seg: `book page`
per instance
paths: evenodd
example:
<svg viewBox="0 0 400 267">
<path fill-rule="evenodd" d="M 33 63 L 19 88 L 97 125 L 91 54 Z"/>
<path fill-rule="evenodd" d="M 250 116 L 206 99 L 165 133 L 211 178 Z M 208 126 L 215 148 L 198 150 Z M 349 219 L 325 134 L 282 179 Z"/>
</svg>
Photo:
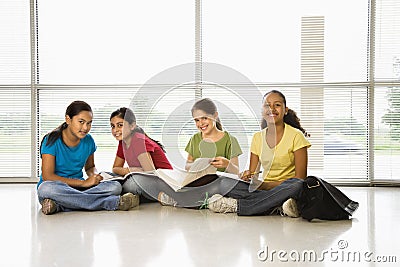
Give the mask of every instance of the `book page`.
<svg viewBox="0 0 400 267">
<path fill-rule="evenodd" d="M 122 176 L 120 176 L 114 173 L 102 171 L 102 172 L 98 173 L 103 177 L 103 180 L 99 181 L 102 182 L 116 180 L 122 180 L 125 178 Z"/>
<path fill-rule="evenodd" d="M 183 187 L 184 186 L 183 184 L 187 176 L 188 172 L 186 171 L 181 170 L 177 169 L 158 169 L 153 172 L 158 176 L 158 177 L 162 179 L 168 184 L 176 191 Z"/>
</svg>

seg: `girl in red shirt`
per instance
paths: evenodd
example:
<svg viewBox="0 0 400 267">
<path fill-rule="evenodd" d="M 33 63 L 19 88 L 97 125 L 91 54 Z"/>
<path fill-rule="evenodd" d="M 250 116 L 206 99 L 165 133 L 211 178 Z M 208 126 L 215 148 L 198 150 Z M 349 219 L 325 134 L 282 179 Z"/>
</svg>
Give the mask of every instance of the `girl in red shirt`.
<svg viewBox="0 0 400 267">
<path fill-rule="evenodd" d="M 172 169 L 172 166 L 166 156 L 164 148 L 161 143 L 150 138 L 136 123 L 136 118 L 132 110 L 126 107 L 122 107 L 112 113 L 110 117 L 110 122 L 112 135 L 119 141 L 117 152 L 112 169 L 113 173 L 123 176 L 131 172 L 147 172 L 159 168 L 168 169 Z M 123 186 L 123 192 L 132 192 L 137 194 L 141 193 L 139 189 L 131 177 L 127 179 Z"/>
</svg>

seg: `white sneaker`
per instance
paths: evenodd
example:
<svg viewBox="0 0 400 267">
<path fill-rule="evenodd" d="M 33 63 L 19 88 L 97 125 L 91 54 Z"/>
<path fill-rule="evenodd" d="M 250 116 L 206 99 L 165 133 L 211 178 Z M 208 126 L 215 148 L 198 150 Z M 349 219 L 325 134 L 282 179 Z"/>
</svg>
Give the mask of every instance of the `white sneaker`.
<svg viewBox="0 0 400 267">
<path fill-rule="evenodd" d="M 237 211 L 237 200 L 232 198 L 223 197 L 223 196 L 219 194 L 214 194 L 208 201 L 208 207 L 211 211 L 219 213 L 236 213 Z"/>
<path fill-rule="evenodd" d="M 158 195 L 158 198 L 157 198 L 160 204 L 166 206 L 171 206 L 175 207 L 177 205 L 177 201 L 176 201 L 171 197 L 165 193 L 164 192 L 160 192 Z"/>
<path fill-rule="evenodd" d="M 282 213 L 287 216 L 295 218 L 300 217 L 299 211 L 298 210 L 296 201 L 292 198 L 287 199 L 282 205 Z"/>
</svg>

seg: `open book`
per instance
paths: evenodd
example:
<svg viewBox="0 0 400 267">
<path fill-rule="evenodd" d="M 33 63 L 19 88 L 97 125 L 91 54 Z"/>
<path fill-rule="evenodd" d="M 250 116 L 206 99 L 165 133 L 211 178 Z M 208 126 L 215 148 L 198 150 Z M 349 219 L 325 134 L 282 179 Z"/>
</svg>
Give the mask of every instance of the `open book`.
<svg viewBox="0 0 400 267">
<path fill-rule="evenodd" d="M 154 172 L 155 171 L 139 172 L 131 172 L 123 176 L 110 172 L 103 171 L 99 173 L 103 178 L 104 179 L 99 182 L 112 181 L 118 180 L 123 181 L 130 177 L 130 175 L 135 174 L 140 174 L 155 175 Z"/>
<path fill-rule="evenodd" d="M 103 178 L 102 182 L 106 181 L 115 180 L 124 180 L 133 174 L 153 175 L 157 176 L 168 184 L 173 190 L 178 191 L 183 187 L 187 186 L 194 187 L 204 185 L 209 183 L 213 181 L 218 178 L 218 175 L 220 175 L 234 179 L 240 180 L 239 176 L 234 174 L 216 171 L 218 169 L 210 164 L 212 160 L 211 158 L 197 158 L 193 163 L 189 171 L 178 169 L 157 169 L 153 171 L 145 172 L 133 172 L 129 173 L 124 176 L 120 176 L 116 174 L 107 172 L 101 172 L 99 173 Z"/>
<path fill-rule="evenodd" d="M 219 174 L 229 178 L 236 179 L 240 180 L 239 176 L 234 174 L 216 171 L 218 169 L 210 164 L 212 159 L 210 158 L 197 158 L 193 163 L 189 171 L 178 169 L 157 169 L 153 173 L 166 182 L 170 187 L 176 191 L 178 191 L 183 187 L 187 186 L 192 187 L 201 186 L 209 183 L 217 179 Z"/>
<path fill-rule="evenodd" d="M 126 176 L 121 176 L 117 174 L 110 172 L 103 171 L 99 173 L 103 178 L 104 179 L 100 181 L 102 182 L 116 180 L 125 180 L 128 176 L 130 174 L 124 175 Z"/>
</svg>

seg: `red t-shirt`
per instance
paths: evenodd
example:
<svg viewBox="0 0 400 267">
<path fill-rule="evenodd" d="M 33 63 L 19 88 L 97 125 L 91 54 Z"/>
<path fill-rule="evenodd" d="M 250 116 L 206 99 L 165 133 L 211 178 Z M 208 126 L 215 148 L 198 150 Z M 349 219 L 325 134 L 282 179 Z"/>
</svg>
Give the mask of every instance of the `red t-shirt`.
<svg viewBox="0 0 400 267">
<path fill-rule="evenodd" d="M 125 160 L 129 167 L 141 167 L 138 157 L 140 154 L 148 152 L 151 156 L 154 165 L 156 169 L 162 168 L 163 169 L 172 169 L 172 167 L 164 152 L 159 145 L 143 134 L 136 132 L 132 137 L 131 142 L 128 148 L 123 141 L 119 141 L 117 156 Z"/>
</svg>

